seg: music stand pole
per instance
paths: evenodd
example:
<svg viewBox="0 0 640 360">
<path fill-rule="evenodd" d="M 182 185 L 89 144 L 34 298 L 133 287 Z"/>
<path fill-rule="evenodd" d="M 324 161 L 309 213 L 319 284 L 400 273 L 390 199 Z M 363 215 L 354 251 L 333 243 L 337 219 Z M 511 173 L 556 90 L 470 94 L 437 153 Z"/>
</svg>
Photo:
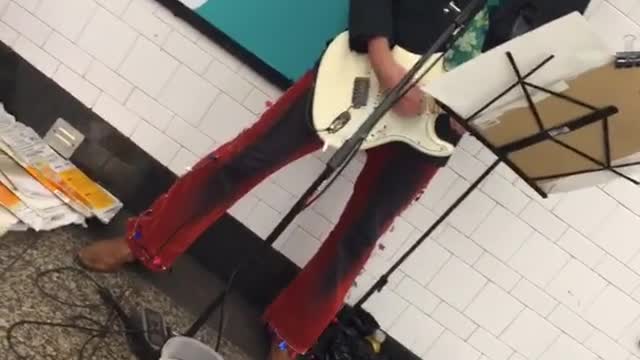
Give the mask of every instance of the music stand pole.
<svg viewBox="0 0 640 360">
<path fill-rule="evenodd" d="M 380 292 L 388 283 L 390 277 L 431 235 L 468 197 L 491 173 L 501 162 L 501 159 L 496 159 L 469 187 L 453 204 L 449 207 L 405 253 L 378 279 L 359 300 L 355 305 L 356 308 L 361 308 L 376 292 Z"/>
<path fill-rule="evenodd" d="M 336 171 L 347 164 L 371 131 L 385 114 L 389 112 L 407 88 L 416 77 L 418 73 L 431 58 L 451 41 L 459 37 L 468 23 L 480 10 L 486 0 L 473 0 L 467 6 L 433 44 L 429 50 L 421 58 L 407 73 L 397 86 L 390 90 L 382 100 L 380 104 L 370 115 L 351 138 L 338 149 L 327 163 L 325 169 L 310 186 L 268 236 L 263 243 L 265 250 L 272 246 L 294 219 L 308 206 L 308 202 L 324 182 L 330 178 Z M 215 310 L 223 304 L 226 296 L 230 289 L 227 288 L 220 293 L 205 309 L 191 326 L 183 335 L 192 337 L 196 334 L 212 315 Z M 231 282 L 241 270 L 259 261 L 259 254 L 247 257 L 230 277 Z M 429 71 L 439 62 L 434 62 L 425 72 Z"/>
</svg>

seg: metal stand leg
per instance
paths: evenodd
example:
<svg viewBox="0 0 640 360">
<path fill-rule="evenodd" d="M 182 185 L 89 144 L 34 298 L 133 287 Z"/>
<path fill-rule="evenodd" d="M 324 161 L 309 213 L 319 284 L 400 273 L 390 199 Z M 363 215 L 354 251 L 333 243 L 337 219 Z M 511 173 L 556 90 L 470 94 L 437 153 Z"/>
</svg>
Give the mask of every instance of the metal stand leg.
<svg viewBox="0 0 640 360">
<path fill-rule="evenodd" d="M 412 247 L 405 252 L 401 258 L 388 269 L 386 273 L 381 276 L 378 280 L 363 296 L 357 303 L 355 307 L 360 308 L 372 297 L 374 293 L 379 292 L 388 284 L 389 277 L 421 246 L 424 242 L 449 216 L 452 212 L 456 210 L 459 206 L 487 177 L 502 161 L 498 158 L 490 167 L 486 169 L 482 175 L 441 215 L 436 221 L 416 242 Z"/>
</svg>

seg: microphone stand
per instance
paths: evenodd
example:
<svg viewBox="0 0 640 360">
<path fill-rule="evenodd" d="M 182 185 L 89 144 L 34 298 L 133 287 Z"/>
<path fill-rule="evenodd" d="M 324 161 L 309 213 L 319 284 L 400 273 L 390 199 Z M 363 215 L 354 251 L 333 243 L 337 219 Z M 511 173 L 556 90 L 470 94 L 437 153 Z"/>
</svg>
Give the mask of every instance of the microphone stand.
<svg viewBox="0 0 640 360">
<path fill-rule="evenodd" d="M 379 105 L 369 116 L 350 139 L 345 142 L 333 155 L 326 164 L 325 168 L 317 178 L 308 188 L 265 240 L 263 245 L 265 250 L 271 247 L 298 215 L 309 205 L 309 201 L 325 181 L 329 180 L 334 173 L 348 164 L 370 132 L 410 88 L 414 80 L 424 77 L 439 61 L 434 62 L 420 74 L 418 74 L 433 55 L 460 37 L 469 22 L 480 10 L 487 0 L 471 0 L 464 10 L 460 11 L 452 1 L 449 9 L 444 9 L 446 13 L 454 12 L 458 14 L 450 26 L 442 33 L 427 52 L 420 58 L 395 87 L 387 92 Z M 194 337 L 218 308 L 223 306 L 227 295 L 231 290 L 231 285 L 236 276 L 244 269 L 260 260 L 259 251 L 258 254 L 250 256 L 236 268 L 228 281 L 228 285 L 206 308 L 197 319 L 183 335 L 189 337 Z M 130 346 L 144 349 L 148 348 L 147 344 L 142 344 L 140 337 L 128 334 Z M 136 354 L 139 359 L 149 359 L 158 354 L 146 354 L 150 357 Z M 119 314 L 123 321 L 131 321 L 130 317 Z M 220 335 L 216 348 L 220 345 Z M 438 60 L 444 57 L 442 53 Z M 221 316 L 221 325 L 224 320 Z"/>
</svg>

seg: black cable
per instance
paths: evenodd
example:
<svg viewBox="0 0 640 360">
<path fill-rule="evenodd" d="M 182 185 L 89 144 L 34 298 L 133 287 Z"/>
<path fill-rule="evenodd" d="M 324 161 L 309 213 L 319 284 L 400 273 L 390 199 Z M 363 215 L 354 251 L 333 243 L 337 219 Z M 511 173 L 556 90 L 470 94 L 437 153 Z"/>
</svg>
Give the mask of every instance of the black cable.
<svg viewBox="0 0 640 360">
<path fill-rule="evenodd" d="M 41 321 L 22 320 L 12 324 L 7 330 L 6 338 L 11 351 L 21 359 L 28 359 L 18 352 L 14 345 L 13 338 L 13 333 L 18 327 L 26 325 L 31 325 L 78 330 L 92 334 L 90 338 L 83 343 L 79 355 L 80 355 L 79 360 L 84 359 L 83 354 L 89 343 L 97 338 L 103 338 L 109 335 L 123 335 L 135 333 L 140 333 L 143 331 L 130 331 L 119 329 L 110 328 L 110 323 L 114 321 L 117 318 L 113 312 L 109 317 L 107 323 L 102 325 L 102 327 L 88 327 L 75 324 Z"/>
<path fill-rule="evenodd" d="M 94 358 L 95 354 L 98 350 L 97 346 L 93 348 L 93 350 L 90 355 L 85 357 L 85 352 L 89 345 L 90 344 L 95 340 L 100 339 L 104 339 L 103 335 L 101 333 L 99 334 L 95 334 L 88 338 L 83 344 L 79 351 L 78 356 L 78 360 L 89 359 L 90 359 Z M 108 354 L 112 357 L 113 357 L 112 353 Z"/>
<path fill-rule="evenodd" d="M 68 267 L 63 267 L 46 270 L 38 273 L 34 281 L 36 288 L 40 291 L 42 295 L 49 299 L 62 305 L 70 307 L 90 309 L 103 307 L 105 303 L 81 304 L 68 302 L 57 296 L 52 294 L 45 290 L 41 284 L 41 280 L 46 276 L 53 274 L 58 274 L 64 272 L 73 272 L 78 274 L 93 284 L 98 289 L 103 289 L 104 287 L 88 274 L 84 271 L 75 267 L 70 266 Z"/>
<path fill-rule="evenodd" d="M 143 331 L 130 331 L 123 329 L 114 327 L 114 323 L 117 318 L 116 312 L 111 309 L 104 323 L 100 321 L 84 315 L 77 315 L 69 318 L 70 323 L 42 321 L 21 320 L 9 326 L 6 333 L 6 338 L 9 348 L 18 359 L 29 359 L 18 351 L 15 345 L 14 331 L 21 326 L 30 325 L 45 327 L 79 330 L 90 334 L 89 338 L 83 343 L 78 353 L 77 359 L 80 360 L 92 358 L 100 348 L 96 346 L 88 357 L 85 354 L 90 344 L 96 340 L 103 340 L 110 335 L 127 335 L 137 333 L 141 333 Z M 60 274 L 64 272 L 72 272 L 80 275 L 95 286 L 97 291 L 110 291 L 83 270 L 73 267 L 61 267 L 40 272 L 36 275 L 35 284 L 36 288 L 41 292 L 43 296 L 62 305 L 73 308 L 91 309 L 95 309 L 107 306 L 107 304 L 102 303 L 88 304 L 72 303 L 48 292 L 41 284 L 43 278 L 48 275 L 53 274 Z M 107 346 L 103 348 L 109 351 L 109 357 L 114 359 L 116 358 L 110 348 Z M 82 321 L 90 323 L 91 326 L 79 325 Z"/>
<path fill-rule="evenodd" d="M 98 345 L 95 346 L 89 356 L 85 357 L 84 355 L 85 351 L 89 344 L 95 340 L 99 340 L 100 345 L 106 338 L 108 334 L 107 331 L 113 323 L 117 318 L 117 313 L 112 309 L 111 312 L 107 318 L 107 320 L 104 325 L 101 326 L 101 332 L 93 335 L 86 340 L 82 346 L 78 354 L 78 360 L 89 359 L 94 358 L 95 354 L 99 349 Z M 86 317 L 82 316 L 79 318 L 86 318 L 86 320 L 94 321 L 93 319 Z M 110 353 L 110 354 L 113 359 L 114 355 Z M 109 346 L 105 348 L 109 351 Z"/>
</svg>

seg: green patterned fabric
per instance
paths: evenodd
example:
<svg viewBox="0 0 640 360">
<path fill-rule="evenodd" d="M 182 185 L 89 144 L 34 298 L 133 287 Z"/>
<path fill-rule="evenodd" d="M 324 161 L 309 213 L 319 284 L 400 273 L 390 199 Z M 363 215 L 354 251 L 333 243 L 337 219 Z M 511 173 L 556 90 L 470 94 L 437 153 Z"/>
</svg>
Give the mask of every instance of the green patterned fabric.
<svg viewBox="0 0 640 360">
<path fill-rule="evenodd" d="M 488 0 L 485 6 L 470 22 L 465 33 L 454 43 L 444 56 L 444 65 L 445 71 L 449 71 L 481 54 L 483 49 L 489 27 L 489 16 L 491 8 L 499 5 L 500 0 Z"/>
</svg>

